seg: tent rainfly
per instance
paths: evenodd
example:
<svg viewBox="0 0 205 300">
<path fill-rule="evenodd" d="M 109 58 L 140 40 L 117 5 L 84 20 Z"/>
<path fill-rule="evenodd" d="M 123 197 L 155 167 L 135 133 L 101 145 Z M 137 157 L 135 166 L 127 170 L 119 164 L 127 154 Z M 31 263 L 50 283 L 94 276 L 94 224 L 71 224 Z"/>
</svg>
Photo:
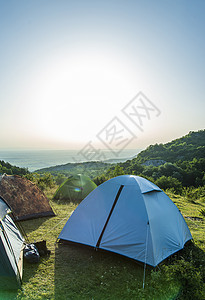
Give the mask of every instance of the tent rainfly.
<svg viewBox="0 0 205 300">
<path fill-rule="evenodd" d="M 139 176 L 127 175 L 123 175 L 110 179 L 99 186 L 86 197 L 79 205 L 68 220 L 60 234 L 58 239 L 74 242 L 117 253 L 130 258 L 155 267 L 167 257 L 183 248 L 186 242 L 192 239 L 189 229 L 183 217 L 178 209 L 168 196 L 158 187 L 149 181 Z"/>
<path fill-rule="evenodd" d="M 8 215 L 11 211 L 11 210 L 7 203 L 0 197 L 0 289 L 17 289 L 21 287 L 22 272 L 23 254 L 24 240 L 14 223 L 10 216 Z"/>
<path fill-rule="evenodd" d="M 9 175 L 3 174 L 5 175 L 0 176 L 0 195 L 4 198 L 11 208 L 16 221 L 36 218 L 40 217 L 51 216 L 55 215 L 51 207 L 47 198 L 43 192 L 33 183 L 27 179 L 16 175 Z"/>
<path fill-rule="evenodd" d="M 64 182 L 59 187 L 54 195 L 54 200 L 67 200 L 71 202 L 79 202 L 83 200 L 90 192 L 94 190 L 97 186 L 88 176 L 84 176 L 84 175 L 79 174 L 77 175 L 72 175 Z"/>
</svg>

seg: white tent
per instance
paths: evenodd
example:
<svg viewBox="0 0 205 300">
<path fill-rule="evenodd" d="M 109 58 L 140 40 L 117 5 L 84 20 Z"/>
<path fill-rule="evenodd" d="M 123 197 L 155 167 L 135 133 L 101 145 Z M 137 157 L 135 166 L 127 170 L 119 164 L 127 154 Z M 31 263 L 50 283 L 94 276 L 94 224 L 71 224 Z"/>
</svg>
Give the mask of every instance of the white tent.
<svg viewBox="0 0 205 300">
<path fill-rule="evenodd" d="M 183 217 L 178 209 L 168 196 L 158 187 L 149 181 L 139 176 L 127 175 L 123 175 L 111 179 L 100 185 L 87 196 L 76 209 L 67 222 L 64 227 L 58 238 L 64 240 L 75 242 L 114 252 L 153 266 L 157 265 L 166 258 L 184 247 L 185 243 L 192 238 L 190 231 Z"/>
</svg>

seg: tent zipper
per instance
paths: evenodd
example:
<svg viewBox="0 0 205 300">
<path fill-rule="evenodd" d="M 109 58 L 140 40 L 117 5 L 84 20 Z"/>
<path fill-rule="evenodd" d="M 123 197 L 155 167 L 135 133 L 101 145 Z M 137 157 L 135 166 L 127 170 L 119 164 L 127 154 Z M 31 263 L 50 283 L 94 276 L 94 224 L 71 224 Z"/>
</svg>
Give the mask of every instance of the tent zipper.
<svg viewBox="0 0 205 300">
<path fill-rule="evenodd" d="M 96 248 L 99 248 L 102 238 L 108 223 L 115 207 L 121 193 L 124 186 L 125 185 L 121 185 L 116 196 L 111 209 L 107 219 L 101 233 L 96 245 Z"/>
</svg>

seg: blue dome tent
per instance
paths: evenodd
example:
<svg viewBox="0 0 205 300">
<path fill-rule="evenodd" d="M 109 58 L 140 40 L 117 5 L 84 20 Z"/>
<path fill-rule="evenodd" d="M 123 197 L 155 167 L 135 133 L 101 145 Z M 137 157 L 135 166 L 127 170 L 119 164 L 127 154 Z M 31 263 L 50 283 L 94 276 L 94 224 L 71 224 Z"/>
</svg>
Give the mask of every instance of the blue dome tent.
<svg viewBox="0 0 205 300">
<path fill-rule="evenodd" d="M 130 258 L 155 267 L 162 261 L 172 254 L 182 249 L 187 241 L 193 238 L 183 217 L 177 207 L 171 200 L 159 187 L 142 177 L 130 175 L 123 175 L 111 179 L 103 183 L 90 193 L 78 206 L 65 225 L 58 238 L 64 240 L 74 242 L 117 253 Z"/>
</svg>

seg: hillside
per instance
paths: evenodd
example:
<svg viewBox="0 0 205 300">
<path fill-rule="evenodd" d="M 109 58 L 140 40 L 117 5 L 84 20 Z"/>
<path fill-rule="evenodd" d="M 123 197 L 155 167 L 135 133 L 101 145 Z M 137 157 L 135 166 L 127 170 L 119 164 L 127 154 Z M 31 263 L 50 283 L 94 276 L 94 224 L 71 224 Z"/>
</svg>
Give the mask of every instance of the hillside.
<svg viewBox="0 0 205 300">
<path fill-rule="evenodd" d="M 142 151 L 137 155 L 136 162 L 140 163 L 144 163 L 149 160 L 162 160 L 173 163 L 179 161 L 193 160 L 195 158 L 199 159 L 200 158 L 205 158 L 205 130 L 201 130 L 196 132 L 191 131 L 186 135 L 180 138 L 174 140 L 165 144 L 159 144 L 151 145 L 143 151 Z"/>
<path fill-rule="evenodd" d="M 37 173 L 41 174 L 46 173 L 50 173 L 53 175 L 57 175 L 60 173 L 65 175 L 72 174 L 72 175 L 77 174 L 83 174 L 88 176 L 92 178 L 101 174 L 107 171 L 112 165 L 113 164 L 101 162 L 85 162 L 83 163 L 69 163 L 41 169 L 34 171 Z"/>
<path fill-rule="evenodd" d="M 0 172 L 1 174 L 5 173 L 9 175 L 25 175 L 29 173 L 29 171 L 27 169 L 18 167 L 16 166 L 14 166 L 9 163 L 2 160 L 0 160 Z"/>
<path fill-rule="evenodd" d="M 146 149 L 138 154 L 136 158 L 113 166 L 104 174 L 103 174 L 94 180 L 98 184 L 110 178 L 123 174 L 131 174 L 141 176 L 149 179 L 163 189 L 171 188 L 181 194 L 183 187 L 197 187 L 205 185 L 205 130 L 201 130 L 197 132 L 191 132 L 185 136 L 165 144 L 159 144 L 151 145 Z"/>
</svg>

